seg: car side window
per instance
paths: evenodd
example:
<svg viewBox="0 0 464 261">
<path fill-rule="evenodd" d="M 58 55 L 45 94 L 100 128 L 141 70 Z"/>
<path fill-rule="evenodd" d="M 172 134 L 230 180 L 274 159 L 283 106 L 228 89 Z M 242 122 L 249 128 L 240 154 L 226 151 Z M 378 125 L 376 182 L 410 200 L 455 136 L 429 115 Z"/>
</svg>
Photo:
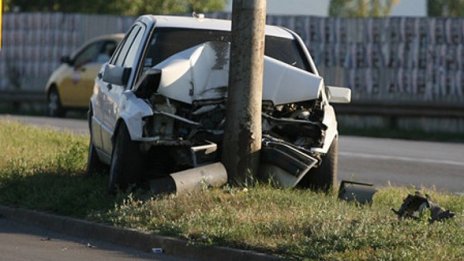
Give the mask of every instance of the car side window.
<svg viewBox="0 0 464 261">
<path fill-rule="evenodd" d="M 123 67 L 125 63 L 126 58 L 130 50 L 135 38 L 136 38 L 138 34 L 141 30 L 141 26 L 135 25 L 126 38 L 121 48 L 118 52 L 119 52 L 116 58 L 114 63 L 115 65 Z"/>
<path fill-rule="evenodd" d="M 86 47 L 74 57 L 74 66 L 77 68 L 89 63 L 95 62 L 97 61 L 97 57 L 101 49 L 103 42 L 99 41 L 101 42 L 96 42 L 91 44 Z"/>
<path fill-rule="evenodd" d="M 138 33 L 133 42 L 124 61 L 123 66 L 124 67 L 132 67 L 136 58 L 136 55 L 138 50 L 141 45 L 141 41 L 143 36 L 143 32 L 144 32 L 143 28 L 141 28 Z"/>
<path fill-rule="evenodd" d="M 112 55 L 116 48 L 117 44 L 115 41 L 107 41 L 103 43 L 99 53 L 97 57 L 96 62 L 100 63 L 104 63 L 108 61 Z"/>
</svg>

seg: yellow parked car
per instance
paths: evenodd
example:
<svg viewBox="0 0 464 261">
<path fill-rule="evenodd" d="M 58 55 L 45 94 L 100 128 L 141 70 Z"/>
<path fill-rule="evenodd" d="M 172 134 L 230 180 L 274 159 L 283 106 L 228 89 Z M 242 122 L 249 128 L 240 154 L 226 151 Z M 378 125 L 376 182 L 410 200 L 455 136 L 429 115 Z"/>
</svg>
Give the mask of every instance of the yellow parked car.
<svg viewBox="0 0 464 261">
<path fill-rule="evenodd" d="M 113 34 L 111 35 L 106 35 L 95 38 L 87 42 L 70 56 L 65 56 L 60 59 L 62 63 L 59 68 L 54 71 L 47 82 L 45 91 L 47 99 L 47 115 L 54 117 L 64 117 L 67 110 L 74 109 L 88 109 L 90 98 L 93 91 L 94 81 L 102 65 L 108 61 L 119 43 L 123 38 L 125 34 Z"/>
</svg>

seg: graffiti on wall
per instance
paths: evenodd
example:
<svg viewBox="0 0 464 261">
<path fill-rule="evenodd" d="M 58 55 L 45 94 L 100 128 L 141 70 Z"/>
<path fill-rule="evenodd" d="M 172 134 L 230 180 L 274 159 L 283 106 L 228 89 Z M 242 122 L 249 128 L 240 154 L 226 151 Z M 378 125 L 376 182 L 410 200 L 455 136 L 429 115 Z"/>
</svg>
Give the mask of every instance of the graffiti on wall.
<svg viewBox="0 0 464 261">
<path fill-rule="evenodd" d="M 402 17 L 361 19 L 300 16 L 267 16 L 267 23 L 287 27 L 297 32 L 308 47 L 317 65 L 327 84 L 334 85 L 347 86 L 352 89 L 354 99 L 398 99 L 426 101 L 435 100 L 464 100 L 464 48 L 461 43 L 464 39 L 464 19 L 454 18 L 418 18 Z M 0 55 L 0 89 L 10 88 L 15 84 L 25 88 L 42 88 L 49 75 L 58 65 L 60 56 L 67 55 L 93 35 L 120 32 L 125 32 L 133 21 L 134 17 L 115 17 L 77 14 L 60 14 L 21 13 L 4 15 L 3 49 Z M 217 13 L 208 16 L 230 19 L 231 14 Z M 33 85 L 29 79 L 34 79 Z"/>
</svg>

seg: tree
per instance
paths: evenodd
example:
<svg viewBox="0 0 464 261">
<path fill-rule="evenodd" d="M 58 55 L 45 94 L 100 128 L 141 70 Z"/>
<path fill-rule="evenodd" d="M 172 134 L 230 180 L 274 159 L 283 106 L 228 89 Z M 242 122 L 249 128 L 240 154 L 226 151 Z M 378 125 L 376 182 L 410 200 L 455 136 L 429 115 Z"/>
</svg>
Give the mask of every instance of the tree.
<svg viewBox="0 0 464 261">
<path fill-rule="evenodd" d="M 379 17 L 386 16 L 390 14 L 393 7 L 395 5 L 400 1 L 398 0 L 331 0 L 329 11 L 329 16 L 348 17 Z"/>
<path fill-rule="evenodd" d="M 86 0 L 36 0 L 32 1 L 28 0 L 6 0 L 5 5 L 5 11 L 11 11 L 16 6 L 20 11 L 31 12 L 71 12 L 90 13 L 109 14 L 128 15 L 135 16 L 146 13 L 157 14 L 189 13 L 193 11 L 200 12 L 210 12 L 223 10 L 226 0 L 92 0 L 91 4 Z"/>
<path fill-rule="evenodd" d="M 464 0 L 428 0 L 427 5 L 428 11 L 428 15 L 433 17 L 444 16 L 448 16 L 459 17 L 464 16 Z"/>
</svg>

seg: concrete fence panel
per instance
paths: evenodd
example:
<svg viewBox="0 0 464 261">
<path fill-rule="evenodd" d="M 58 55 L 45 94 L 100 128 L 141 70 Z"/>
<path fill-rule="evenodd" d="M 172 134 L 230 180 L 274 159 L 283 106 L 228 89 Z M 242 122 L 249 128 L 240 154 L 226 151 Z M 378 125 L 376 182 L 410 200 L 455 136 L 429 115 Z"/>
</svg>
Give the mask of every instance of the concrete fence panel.
<svg viewBox="0 0 464 261">
<path fill-rule="evenodd" d="M 302 16 L 267 16 L 267 23 L 289 28 L 295 31 L 303 38 L 327 84 L 347 86 L 353 90 L 353 100 L 366 101 L 418 102 L 462 103 L 464 99 L 464 48 L 461 43 L 464 39 L 464 19 L 452 18 L 416 18 L 404 17 L 357 19 Z M 0 56 L 0 90 L 14 89 L 37 90 L 43 89 L 46 81 L 50 74 L 59 64 L 59 58 L 70 53 L 87 40 L 98 35 L 127 31 L 135 18 L 115 16 L 53 13 L 6 13 L 4 17 L 4 44 Z M 231 19 L 229 13 L 214 13 L 206 16 Z"/>
</svg>

